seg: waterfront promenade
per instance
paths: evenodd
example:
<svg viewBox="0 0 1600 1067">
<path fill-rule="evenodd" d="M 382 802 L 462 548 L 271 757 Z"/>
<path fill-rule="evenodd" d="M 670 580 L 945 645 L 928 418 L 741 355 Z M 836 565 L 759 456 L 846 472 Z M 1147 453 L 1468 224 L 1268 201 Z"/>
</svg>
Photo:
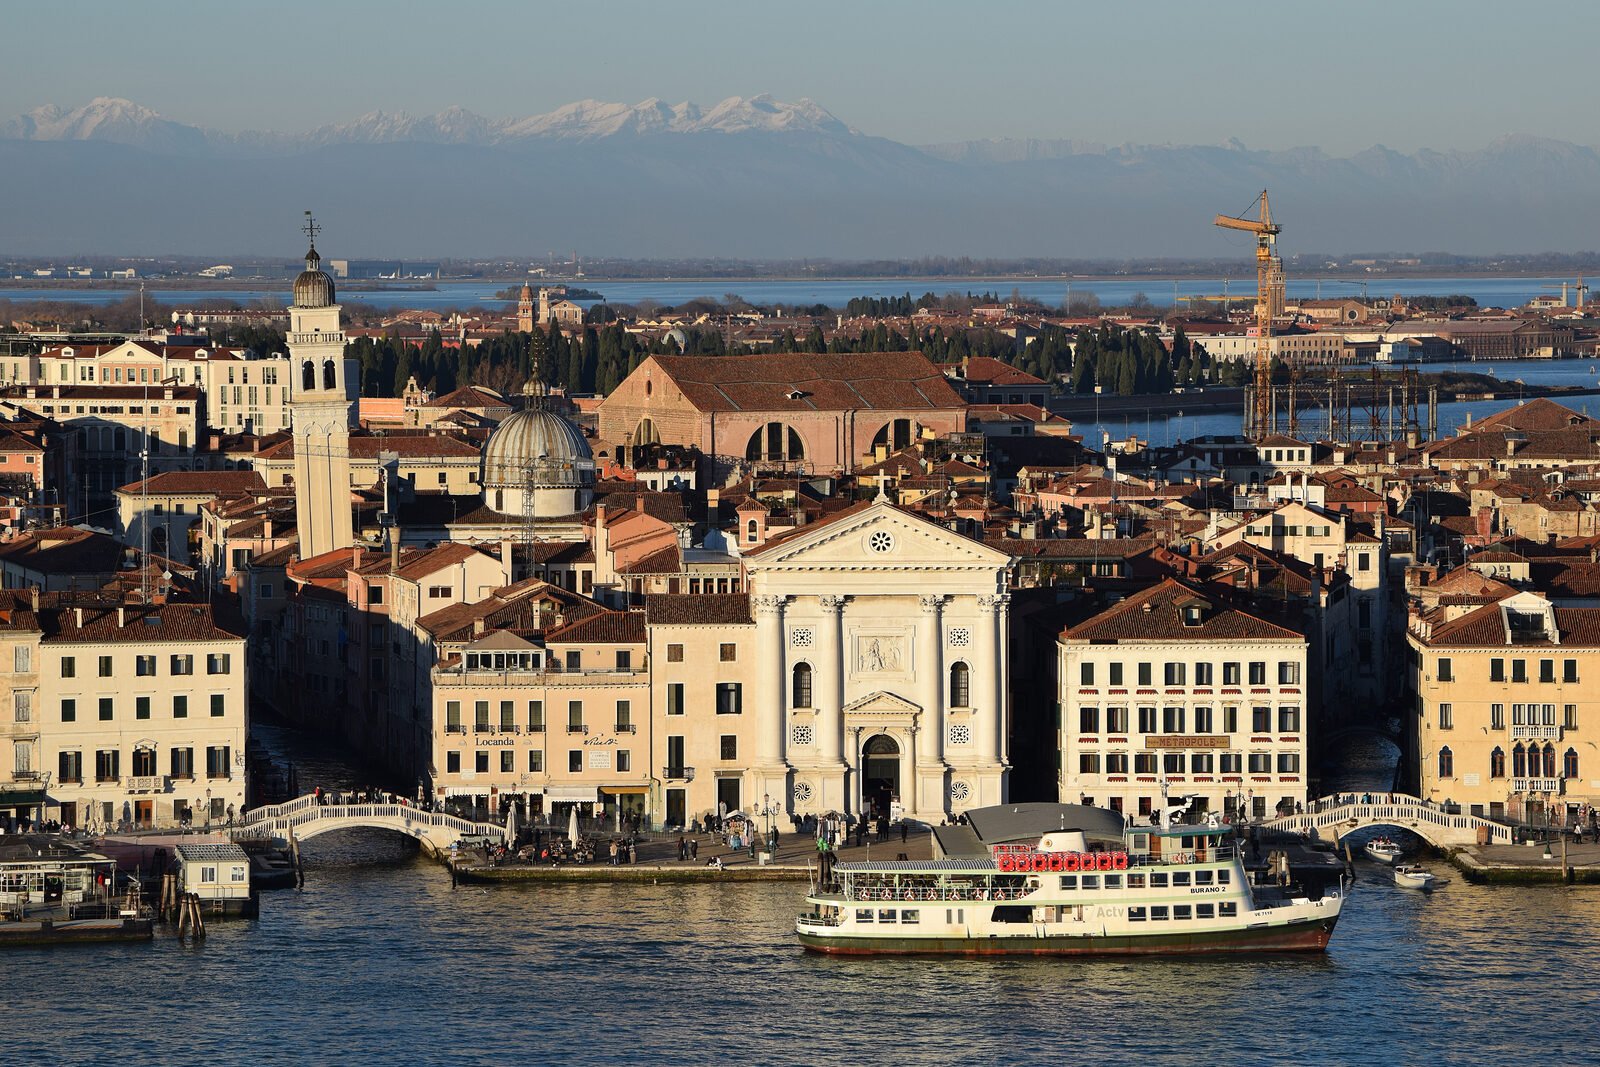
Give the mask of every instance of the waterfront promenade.
<svg viewBox="0 0 1600 1067">
<path fill-rule="evenodd" d="M 575 881 L 599 880 L 696 881 L 804 881 L 817 866 L 816 838 L 792 832 L 782 835 L 769 865 L 752 858 L 748 849 L 729 849 L 720 838 L 704 833 L 681 836 L 698 842 L 698 859 L 679 860 L 677 834 L 654 835 L 638 843 L 638 863 L 612 865 L 609 861 L 609 835 L 590 835 L 596 842 L 597 861 L 587 864 L 536 862 L 531 864 L 512 859 L 495 865 L 484 850 L 475 848 L 459 852 L 450 863 L 456 878 L 469 882 L 540 880 Z M 870 833 L 859 847 L 852 836 L 835 854 L 837 862 L 898 859 L 901 855 L 914 860 L 932 859 L 932 834 L 929 830 L 910 829 L 903 843 L 898 825 L 882 840 Z M 714 864 L 719 857 L 723 863 L 720 871 Z"/>
</svg>

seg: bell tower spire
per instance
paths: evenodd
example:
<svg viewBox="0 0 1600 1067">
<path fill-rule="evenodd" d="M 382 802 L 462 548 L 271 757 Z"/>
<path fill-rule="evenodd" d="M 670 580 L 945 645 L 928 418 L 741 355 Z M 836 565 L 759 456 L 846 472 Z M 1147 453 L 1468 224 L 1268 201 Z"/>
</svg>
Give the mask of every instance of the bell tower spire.
<svg viewBox="0 0 1600 1067">
<path fill-rule="evenodd" d="M 349 450 L 349 432 L 355 406 L 354 376 L 345 357 L 345 341 L 333 281 L 321 268 L 314 241 L 321 228 L 308 210 L 302 228 L 309 241 L 305 269 L 295 281 L 289 314 L 290 406 L 294 454 L 294 482 L 300 555 L 302 559 L 350 546 L 354 539 Z"/>
</svg>

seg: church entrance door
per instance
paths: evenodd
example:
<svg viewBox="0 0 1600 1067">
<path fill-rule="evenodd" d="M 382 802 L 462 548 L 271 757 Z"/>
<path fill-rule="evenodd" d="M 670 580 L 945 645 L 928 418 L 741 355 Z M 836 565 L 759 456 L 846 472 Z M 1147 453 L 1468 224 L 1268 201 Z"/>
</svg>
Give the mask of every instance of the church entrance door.
<svg viewBox="0 0 1600 1067">
<path fill-rule="evenodd" d="M 891 810 L 891 803 L 899 800 L 901 795 L 901 748 L 895 739 L 885 734 L 871 736 L 864 744 L 861 757 L 863 811 L 872 817 L 887 816 Z"/>
</svg>

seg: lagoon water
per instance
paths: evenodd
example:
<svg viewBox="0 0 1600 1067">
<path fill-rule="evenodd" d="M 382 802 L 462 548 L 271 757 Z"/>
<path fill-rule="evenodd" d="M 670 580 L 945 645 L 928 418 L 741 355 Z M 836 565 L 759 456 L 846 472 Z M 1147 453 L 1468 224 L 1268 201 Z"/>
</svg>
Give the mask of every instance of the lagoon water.
<svg viewBox="0 0 1600 1067">
<path fill-rule="evenodd" d="M 1600 888 L 1483 888 L 1456 879 L 1429 898 L 1394 888 L 1385 870 L 1366 863 L 1328 953 L 1309 957 L 1106 960 L 833 959 L 802 954 L 791 937 L 803 887 L 796 884 L 553 886 L 452 889 L 443 871 L 388 834 L 329 834 L 306 843 L 307 887 L 265 895 L 259 922 L 214 923 L 204 944 L 187 947 L 164 935 L 153 944 L 10 951 L 2 958 L 11 993 L 0 1035 L 0 1064 L 154 1063 L 230 1067 L 259 1064 L 988 1064 L 992 1063 L 1293 1064 L 1486 1064 L 1532 1057 L 1549 1064 L 1596 1063 L 1594 976 L 1600 972 Z M 1384 741 L 1354 740 L 1340 787 L 1383 788 L 1395 754 Z M 301 761 L 301 775 L 332 779 L 342 771 L 333 761 Z"/>
</svg>

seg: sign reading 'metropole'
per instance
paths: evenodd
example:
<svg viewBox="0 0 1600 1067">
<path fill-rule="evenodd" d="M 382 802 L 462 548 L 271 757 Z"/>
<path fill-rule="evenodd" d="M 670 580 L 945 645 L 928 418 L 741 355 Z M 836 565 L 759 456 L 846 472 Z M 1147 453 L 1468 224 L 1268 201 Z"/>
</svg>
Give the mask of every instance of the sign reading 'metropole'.
<svg viewBox="0 0 1600 1067">
<path fill-rule="evenodd" d="M 1146 749 L 1230 748 L 1230 738 L 1225 735 L 1158 735 L 1146 737 Z"/>
</svg>

